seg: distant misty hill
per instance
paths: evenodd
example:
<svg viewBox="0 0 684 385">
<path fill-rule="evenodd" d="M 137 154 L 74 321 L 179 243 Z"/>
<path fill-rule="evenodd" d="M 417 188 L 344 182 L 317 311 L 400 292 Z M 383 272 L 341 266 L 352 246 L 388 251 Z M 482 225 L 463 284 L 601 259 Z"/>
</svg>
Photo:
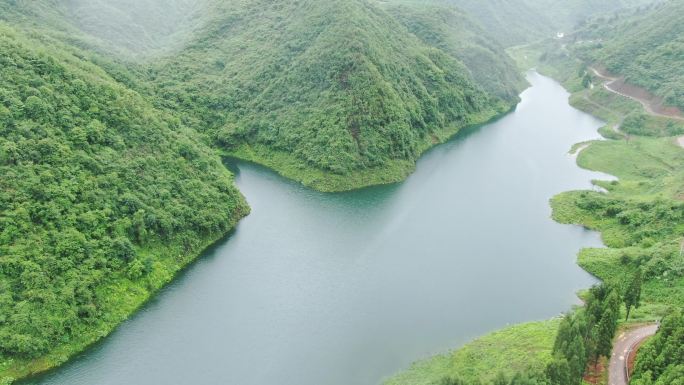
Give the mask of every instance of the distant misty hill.
<svg viewBox="0 0 684 385">
<path fill-rule="evenodd" d="M 565 0 L 561 1 L 553 0 L 441 0 L 444 2 L 456 5 L 461 8 L 481 22 L 498 41 L 507 46 L 513 46 L 552 36 L 559 32 L 568 32 L 574 30 L 576 26 L 590 16 L 609 13 L 627 8 L 653 3 L 657 0 Z"/>
</svg>

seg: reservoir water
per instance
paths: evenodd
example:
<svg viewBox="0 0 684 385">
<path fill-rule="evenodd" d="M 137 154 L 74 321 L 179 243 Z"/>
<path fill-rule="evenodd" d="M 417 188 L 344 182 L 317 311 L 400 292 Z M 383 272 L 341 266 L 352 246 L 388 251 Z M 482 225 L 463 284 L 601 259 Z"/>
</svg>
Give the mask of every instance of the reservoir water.
<svg viewBox="0 0 684 385">
<path fill-rule="evenodd" d="M 251 215 L 241 221 L 235 232 L 206 253 L 113 334 L 61 368 L 29 383 L 69 385 L 214 385 L 374 385 L 418 359 L 453 348 L 477 336 L 514 323 L 554 317 L 578 302 L 575 293 L 595 281 L 574 263 L 579 248 L 602 245 L 597 234 L 578 227 L 557 224 L 550 219 L 549 197 L 566 190 L 591 187 L 590 179 L 602 176 L 578 168 L 568 152 L 573 143 L 598 137 L 596 130 L 602 122 L 567 105 L 568 93 L 555 81 L 530 71 L 528 78 L 532 86 L 524 92 L 516 110 L 495 122 L 462 132 L 454 139 L 429 151 L 419 160 L 416 172 L 403 183 L 335 194 L 317 193 L 259 166 L 240 162 L 233 163 L 237 184 L 253 208 Z"/>
</svg>

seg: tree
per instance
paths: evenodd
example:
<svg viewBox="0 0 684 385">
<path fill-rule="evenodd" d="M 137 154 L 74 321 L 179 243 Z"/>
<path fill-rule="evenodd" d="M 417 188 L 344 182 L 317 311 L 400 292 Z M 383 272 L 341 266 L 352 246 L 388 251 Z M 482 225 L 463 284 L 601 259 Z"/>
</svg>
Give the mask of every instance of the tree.
<svg viewBox="0 0 684 385">
<path fill-rule="evenodd" d="M 642 281 L 642 272 L 641 268 L 637 268 L 634 274 L 625 291 L 623 300 L 625 305 L 626 311 L 626 316 L 625 320 L 628 320 L 632 307 L 637 308 L 640 306 L 641 293 Z"/>
<path fill-rule="evenodd" d="M 559 357 L 555 357 L 546 367 L 546 375 L 550 383 L 556 385 L 574 385 L 579 381 L 573 381 L 570 372 L 568 361 L 564 358 Z"/>
<path fill-rule="evenodd" d="M 572 313 L 564 317 L 559 328 L 554 345 L 553 353 L 561 357 L 565 358 L 568 364 L 571 377 L 578 379 L 582 377 L 586 367 L 586 359 L 587 355 L 585 345 L 585 333 L 584 315 L 580 313 Z"/>
<path fill-rule="evenodd" d="M 587 72 L 583 77 L 582 80 L 582 84 L 584 88 L 588 88 L 590 87 L 592 78 L 591 77 Z"/>
<path fill-rule="evenodd" d="M 614 336 L 617 329 L 617 323 L 619 316 L 619 306 L 620 300 L 615 290 L 611 290 L 604 302 L 603 313 L 599 322 L 595 327 L 597 331 L 596 338 L 596 348 L 594 358 L 596 362 L 600 356 L 610 357 L 612 350 L 612 345 Z"/>
<path fill-rule="evenodd" d="M 612 345 L 614 333 L 613 332 L 613 328 L 611 324 L 611 315 L 609 314 L 610 310 L 606 310 L 606 313 L 599 323 L 596 327 L 597 331 L 596 338 L 597 336 L 597 347 L 594 358 L 596 364 L 601 355 L 602 356 L 609 357 L 611 353 L 612 349 Z"/>
<path fill-rule="evenodd" d="M 684 317 L 680 309 L 669 314 L 664 317 L 656 335 L 647 341 L 640 349 L 634 369 L 632 384 L 639 385 L 683 385 L 684 373 Z"/>
</svg>

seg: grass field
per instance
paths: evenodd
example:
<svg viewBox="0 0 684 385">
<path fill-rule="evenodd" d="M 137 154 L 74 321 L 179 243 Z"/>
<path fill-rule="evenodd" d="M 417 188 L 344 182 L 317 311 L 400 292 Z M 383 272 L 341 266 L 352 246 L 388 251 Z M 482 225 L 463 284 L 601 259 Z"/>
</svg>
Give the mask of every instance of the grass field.
<svg viewBox="0 0 684 385">
<path fill-rule="evenodd" d="M 436 356 L 416 363 L 409 369 L 386 381 L 383 385 L 433 385 L 445 378 L 458 377 L 468 381 L 482 380 L 486 381 L 494 379 L 498 374 L 512 375 L 517 372 L 529 369 L 542 371 L 545 365 L 550 359 L 555 336 L 560 320 L 553 319 L 545 321 L 525 323 L 509 327 L 492 333 L 472 341 L 456 351 Z"/>
<path fill-rule="evenodd" d="M 596 142 L 579 154 L 578 162 L 582 167 L 615 175 L 620 179 L 616 182 L 595 182 L 608 190 L 607 194 L 592 192 L 573 191 L 558 195 L 552 201 L 554 218 L 560 222 L 579 224 L 600 231 L 608 248 L 582 250 L 579 256 L 579 264 L 585 269 L 603 280 L 620 282 L 637 267 L 644 270 L 643 306 L 632 314 L 635 321 L 650 320 L 661 317 L 669 306 L 684 306 L 684 260 L 680 251 L 684 227 L 684 150 L 673 143 L 673 138 L 632 137 L 628 140 L 613 140 Z"/>
</svg>

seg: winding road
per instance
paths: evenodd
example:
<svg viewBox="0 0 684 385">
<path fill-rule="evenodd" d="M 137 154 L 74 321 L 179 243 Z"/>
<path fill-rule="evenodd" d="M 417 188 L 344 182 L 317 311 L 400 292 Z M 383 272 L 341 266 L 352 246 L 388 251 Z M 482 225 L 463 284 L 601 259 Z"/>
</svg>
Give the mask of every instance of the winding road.
<svg viewBox="0 0 684 385">
<path fill-rule="evenodd" d="M 677 120 L 684 121 L 684 117 L 679 116 L 671 114 L 663 114 L 655 111 L 653 107 L 649 101 L 638 97 L 633 95 L 629 95 L 621 92 L 615 89 L 611 88 L 611 85 L 621 79 L 617 78 L 611 77 L 598 71 L 595 67 L 590 67 L 590 70 L 598 77 L 606 81 L 603 84 L 604 88 L 609 91 L 618 95 L 634 100 L 638 102 L 643 106 L 647 113 L 651 115 L 669 118 Z"/>
<path fill-rule="evenodd" d="M 650 324 L 623 332 L 617 339 L 614 345 L 612 354 L 609 365 L 609 385 L 629 385 L 629 379 L 628 364 L 630 355 L 634 353 L 634 349 L 643 341 L 647 338 L 655 334 L 658 329 L 658 324 Z"/>
<path fill-rule="evenodd" d="M 620 79 L 602 73 L 593 67 L 589 67 L 596 77 L 604 80 L 603 87 L 610 92 L 636 101 L 640 103 L 648 114 L 677 120 L 684 121 L 684 117 L 671 114 L 663 114 L 655 111 L 649 101 L 635 96 L 622 93 L 612 88 L 611 85 Z M 684 136 L 676 138 L 675 142 L 681 147 L 684 148 Z M 585 95 L 585 98 L 591 103 L 605 109 L 606 108 L 590 100 Z M 613 126 L 613 130 L 620 133 L 619 126 Z"/>
</svg>

